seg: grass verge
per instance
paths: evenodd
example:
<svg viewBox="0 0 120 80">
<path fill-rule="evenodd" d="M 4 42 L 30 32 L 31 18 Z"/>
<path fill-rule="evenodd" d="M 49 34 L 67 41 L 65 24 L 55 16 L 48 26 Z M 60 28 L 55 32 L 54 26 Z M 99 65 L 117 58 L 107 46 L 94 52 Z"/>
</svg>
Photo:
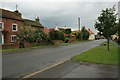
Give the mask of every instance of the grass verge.
<svg viewBox="0 0 120 80">
<path fill-rule="evenodd" d="M 58 46 L 68 45 L 77 43 L 81 43 L 88 42 L 88 40 L 84 41 L 76 41 L 69 43 L 63 43 L 56 45 L 51 45 L 39 46 L 35 46 L 27 48 L 21 48 L 9 49 L 4 49 L 0 50 L 1 52 L 6 53 L 19 52 L 27 51 L 33 49 L 41 48 L 45 47 Z"/>
<path fill-rule="evenodd" d="M 29 50 L 38 48 L 42 48 L 44 46 L 36 46 L 32 47 L 26 48 L 21 48 L 9 49 L 4 49 L 0 50 L 4 53 L 6 53 L 17 52 L 28 51 Z"/>
<path fill-rule="evenodd" d="M 115 44 L 111 42 L 110 45 L 110 51 L 107 50 L 107 45 L 105 47 L 104 45 L 98 46 L 86 52 L 84 52 L 74 57 L 73 60 L 77 61 L 81 61 L 93 63 L 102 64 L 106 64 L 117 65 L 118 63 L 118 49 Z M 101 44 L 106 44 L 105 42 Z"/>
</svg>

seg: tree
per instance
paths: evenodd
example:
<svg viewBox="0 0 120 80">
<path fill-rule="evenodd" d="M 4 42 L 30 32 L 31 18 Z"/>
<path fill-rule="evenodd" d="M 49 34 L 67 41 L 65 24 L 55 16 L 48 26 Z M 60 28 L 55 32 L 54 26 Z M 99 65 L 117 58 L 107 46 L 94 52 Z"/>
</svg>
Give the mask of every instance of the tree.
<svg viewBox="0 0 120 80">
<path fill-rule="evenodd" d="M 45 41 L 46 41 L 47 35 L 41 30 L 36 30 L 34 36 L 35 34 L 34 38 L 34 42 L 40 42 L 44 40 Z"/>
<path fill-rule="evenodd" d="M 34 27 L 24 26 L 20 28 L 20 33 L 18 33 L 18 35 L 20 43 L 20 48 L 24 48 L 24 42 L 25 40 L 31 43 L 34 41 L 34 36 L 36 29 Z"/>
<path fill-rule="evenodd" d="M 65 37 L 64 36 L 63 32 L 59 31 L 53 31 L 49 33 L 50 38 L 53 40 L 64 40 Z"/>
<path fill-rule="evenodd" d="M 111 36 L 112 35 L 116 33 L 116 29 L 115 31 L 116 27 L 116 20 L 117 14 L 115 12 L 115 6 L 112 7 L 114 8 L 107 8 L 104 10 L 102 10 L 102 11 L 99 17 L 98 17 L 96 22 L 95 23 L 95 27 L 107 40 L 107 44 L 108 46 L 107 47 L 109 52 L 109 43 Z"/>
<path fill-rule="evenodd" d="M 81 33 L 79 32 L 72 32 L 72 34 L 76 36 L 76 39 L 81 40 Z"/>
<path fill-rule="evenodd" d="M 81 36 L 83 40 L 88 40 L 89 36 L 89 32 L 84 28 L 86 27 L 82 27 L 81 32 Z"/>
<path fill-rule="evenodd" d="M 71 29 L 70 28 L 66 28 L 68 29 L 64 29 L 66 30 L 64 31 L 66 34 L 70 34 L 71 33 Z"/>
</svg>

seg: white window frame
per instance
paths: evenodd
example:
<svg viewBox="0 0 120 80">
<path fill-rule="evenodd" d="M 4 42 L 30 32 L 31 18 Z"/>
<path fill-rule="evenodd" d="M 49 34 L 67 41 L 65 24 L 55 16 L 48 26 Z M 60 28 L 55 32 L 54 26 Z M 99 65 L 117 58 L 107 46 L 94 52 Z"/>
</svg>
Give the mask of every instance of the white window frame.
<svg viewBox="0 0 120 80">
<path fill-rule="evenodd" d="M 12 25 L 12 31 L 18 31 L 18 25 L 14 23 Z M 13 30 L 13 25 L 16 25 L 16 30 Z"/>
<path fill-rule="evenodd" d="M 5 29 L 4 28 L 4 24 L 5 23 L 1 22 L 0 23 L 2 23 L 2 29 L 0 29 L 1 30 Z"/>
<path fill-rule="evenodd" d="M 2 35 L 2 44 L 4 44 L 4 35 Z"/>
<path fill-rule="evenodd" d="M 1 35 L 2 40 L 2 44 L 4 44 L 4 35 Z"/>
<path fill-rule="evenodd" d="M 17 37 L 17 35 L 11 35 L 11 42 L 15 42 L 12 40 L 12 37 Z M 16 40 L 15 43 L 17 40 L 16 38 Z"/>
</svg>

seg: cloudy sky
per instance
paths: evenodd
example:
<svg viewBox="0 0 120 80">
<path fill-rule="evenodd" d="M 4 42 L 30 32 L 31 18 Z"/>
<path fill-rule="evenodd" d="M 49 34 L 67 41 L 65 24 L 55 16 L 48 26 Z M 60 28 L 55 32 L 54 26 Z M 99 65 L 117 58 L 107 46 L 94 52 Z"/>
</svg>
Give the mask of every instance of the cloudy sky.
<svg viewBox="0 0 120 80">
<path fill-rule="evenodd" d="M 44 26 L 51 28 L 54 28 L 57 24 L 58 28 L 59 26 L 62 27 L 67 26 L 73 29 L 78 29 L 78 22 L 77 20 L 79 16 L 81 20 L 81 27 L 84 26 L 86 26 L 86 28 L 90 28 L 91 29 L 95 32 L 98 30 L 94 29 L 94 24 L 96 19 L 100 14 L 102 9 L 114 7 L 112 6 L 116 5 L 116 9 L 118 9 L 118 5 L 117 4 L 119 3 L 115 2 L 44 2 L 36 1 L 38 2 L 33 1 L 29 2 L 17 2 L 13 1 L 15 2 L 2 2 L 2 6 L 1 4 L 0 7 L 8 10 L 14 11 L 16 8 L 16 3 L 18 6 L 18 10 L 22 13 L 22 17 L 28 19 L 34 20 L 35 18 L 35 17 L 39 16 L 40 17 L 40 21 L 43 25 Z"/>
</svg>

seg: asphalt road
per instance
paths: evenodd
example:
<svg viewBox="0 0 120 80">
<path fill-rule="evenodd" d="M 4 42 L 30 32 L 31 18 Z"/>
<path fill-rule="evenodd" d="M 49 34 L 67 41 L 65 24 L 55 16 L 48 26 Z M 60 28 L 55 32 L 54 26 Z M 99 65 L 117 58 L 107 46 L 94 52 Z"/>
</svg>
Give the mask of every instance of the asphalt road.
<svg viewBox="0 0 120 80">
<path fill-rule="evenodd" d="M 23 52 L 18 53 L 4 54 L 3 52 L 2 59 L 2 71 L 3 69 L 2 74 L 3 78 L 17 78 L 22 77 L 36 71 L 41 70 L 55 64 L 65 60 L 69 60 L 74 56 L 88 50 L 93 48 L 99 45 L 100 43 L 106 41 L 104 40 L 95 40 L 97 41 L 92 41 L 84 43 L 79 43 L 68 45 L 61 46 L 55 47 L 43 48 L 39 49 L 35 49 Z"/>
<path fill-rule="evenodd" d="M 68 61 L 67 61 L 61 64 L 46 70 L 42 72 L 32 76 L 29 78 L 118 78 L 118 66 L 113 65 L 109 65 L 95 64 L 84 62 L 77 62 L 70 60 Z"/>
</svg>

